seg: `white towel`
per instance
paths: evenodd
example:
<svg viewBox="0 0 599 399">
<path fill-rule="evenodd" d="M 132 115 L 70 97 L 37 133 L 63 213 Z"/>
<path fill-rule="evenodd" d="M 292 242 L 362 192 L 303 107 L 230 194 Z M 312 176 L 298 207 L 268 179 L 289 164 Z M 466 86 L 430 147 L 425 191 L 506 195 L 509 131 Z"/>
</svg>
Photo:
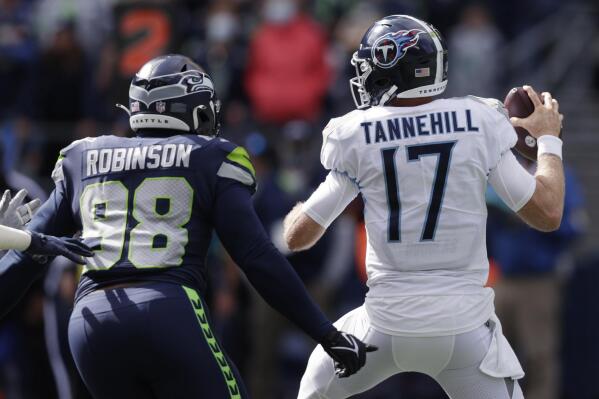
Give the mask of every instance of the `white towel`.
<svg viewBox="0 0 599 399">
<path fill-rule="evenodd" d="M 491 330 L 493 334 L 492 340 L 489 348 L 479 368 L 482 372 L 493 377 L 502 378 L 511 378 L 515 380 L 523 378 L 525 374 L 519 361 L 508 341 L 503 334 L 501 324 L 497 317 L 494 313 L 489 321 Z"/>
</svg>

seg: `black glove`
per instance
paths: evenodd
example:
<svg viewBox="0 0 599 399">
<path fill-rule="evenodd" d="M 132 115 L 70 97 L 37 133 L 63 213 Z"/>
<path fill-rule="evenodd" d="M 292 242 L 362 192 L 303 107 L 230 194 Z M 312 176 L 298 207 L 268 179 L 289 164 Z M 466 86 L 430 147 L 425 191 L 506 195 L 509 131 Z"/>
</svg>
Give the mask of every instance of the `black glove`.
<svg viewBox="0 0 599 399">
<path fill-rule="evenodd" d="M 353 335 L 336 330 L 327 335 L 321 344 L 328 355 L 334 360 L 335 368 L 335 374 L 341 378 L 348 377 L 354 374 L 363 367 L 366 361 L 366 353 L 378 350 L 376 346 L 363 343 Z"/>
<path fill-rule="evenodd" d="M 30 245 L 25 252 L 31 255 L 63 256 L 76 263 L 87 263 L 83 257 L 89 257 L 94 256 L 93 251 L 86 245 L 76 239 L 66 237 L 60 238 L 35 232 L 29 232 L 31 235 L 31 241 Z"/>
</svg>

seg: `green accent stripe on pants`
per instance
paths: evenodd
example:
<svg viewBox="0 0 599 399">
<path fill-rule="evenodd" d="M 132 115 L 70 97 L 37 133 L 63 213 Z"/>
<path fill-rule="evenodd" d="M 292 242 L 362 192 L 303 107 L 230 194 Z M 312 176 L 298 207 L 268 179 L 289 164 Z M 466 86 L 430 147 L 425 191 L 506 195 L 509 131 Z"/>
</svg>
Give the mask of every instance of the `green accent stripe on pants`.
<svg viewBox="0 0 599 399">
<path fill-rule="evenodd" d="M 202 330 L 203 334 L 222 373 L 225 381 L 228 387 L 229 394 L 231 399 L 241 399 L 240 391 L 232 369 L 230 367 L 227 360 L 218 343 L 210 327 L 206 313 L 201 299 L 196 291 L 188 287 L 182 286 L 190 301 Z"/>
</svg>

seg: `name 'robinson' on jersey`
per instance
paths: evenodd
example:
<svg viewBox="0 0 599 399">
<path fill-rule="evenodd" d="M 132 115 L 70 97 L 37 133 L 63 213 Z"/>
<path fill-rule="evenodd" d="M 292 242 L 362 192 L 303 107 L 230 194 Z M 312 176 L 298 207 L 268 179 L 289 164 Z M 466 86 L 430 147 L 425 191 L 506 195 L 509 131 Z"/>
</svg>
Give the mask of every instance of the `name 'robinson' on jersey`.
<svg viewBox="0 0 599 399">
<path fill-rule="evenodd" d="M 217 195 L 217 180 L 223 177 L 244 185 L 254 191 L 254 170 L 244 149 L 223 139 L 196 135 L 182 135 L 166 137 L 141 137 L 127 138 L 108 136 L 79 140 L 62 151 L 53 175 L 58 191 L 68 198 L 69 212 L 64 212 L 65 217 L 72 214 L 73 220 L 69 217 L 62 223 L 72 223 L 82 230 L 82 239 L 96 251 L 85 266 L 78 293 L 81 296 L 102 285 L 141 280 L 170 282 L 205 289 L 205 255 L 212 236 L 211 209 Z"/>
<path fill-rule="evenodd" d="M 498 110 L 499 104 L 473 97 L 448 99 L 440 99 L 415 107 L 378 106 L 351 112 L 330 122 L 324 130 L 321 160 L 325 168 L 348 175 L 356 184 L 365 202 L 365 219 L 368 242 L 366 258 L 369 291 L 364 304 L 374 327 L 387 334 L 440 336 L 469 331 L 485 323 L 494 313 L 492 289 L 484 287 L 489 273 L 485 239 L 487 210 L 485 200 L 488 173 L 498 164 L 503 153 L 510 150 L 517 138 L 506 116 Z"/>
</svg>

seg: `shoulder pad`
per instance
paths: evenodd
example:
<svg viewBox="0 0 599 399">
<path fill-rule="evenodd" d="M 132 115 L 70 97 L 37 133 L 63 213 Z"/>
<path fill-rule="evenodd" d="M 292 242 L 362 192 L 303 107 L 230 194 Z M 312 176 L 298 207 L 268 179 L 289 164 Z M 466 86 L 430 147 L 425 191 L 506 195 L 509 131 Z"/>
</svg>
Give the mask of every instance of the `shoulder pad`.
<svg viewBox="0 0 599 399">
<path fill-rule="evenodd" d="M 222 150 L 224 156 L 216 175 L 220 177 L 227 178 L 235 180 L 243 184 L 254 188 L 256 184 L 255 169 L 251 162 L 249 155 L 245 148 L 237 145 L 224 139 L 215 138 L 214 141 L 218 148 Z"/>
<path fill-rule="evenodd" d="M 351 122 L 355 122 L 358 116 L 362 115 L 363 110 L 354 110 L 344 115 L 336 118 L 330 119 L 330 120 L 323 130 L 323 139 L 326 140 L 333 132 L 344 133 L 352 133 L 349 131 L 347 131 L 341 128 Z"/>
<path fill-rule="evenodd" d="M 56 185 L 63 180 L 64 180 L 63 161 L 66 156 L 67 156 L 68 152 L 74 149 L 84 142 L 92 142 L 97 139 L 94 137 L 89 137 L 77 140 L 66 147 L 60 150 L 58 159 L 52 172 L 51 176 Z"/>
<path fill-rule="evenodd" d="M 493 98 L 486 98 L 474 96 L 471 95 L 466 97 L 485 105 L 497 111 L 509 120 L 509 115 L 504 105 L 500 100 Z"/>
<path fill-rule="evenodd" d="M 95 137 L 87 137 L 85 138 L 73 141 L 70 145 L 61 149 L 59 154 L 59 158 L 65 157 L 67 153 L 77 147 L 81 144 L 86 142 L 90 143 L 94 142 L 97 138 Z"/>
<path fill-rule="evenodd" d="M 64 158 L 64 156 L 60 155 L 51 174 L 53 181 L 57 184 L 64 179 L 63 165 L 62 165 Z"/>
<path fill-rule="evenodd" d="M 323 141 L 320 156 L 321 162 L 325 169 L 330 170 L 335 170 L 350 173 L 351 176 L 355 176 L 354 165 L 348 165 L 345 153 L 353 151 L 351 141 L 355 134 L 360 124 L 364 111 L 362 110 L 355 110 L 340 117 L 331 119 L 323 130 Z"/>
</svg>

